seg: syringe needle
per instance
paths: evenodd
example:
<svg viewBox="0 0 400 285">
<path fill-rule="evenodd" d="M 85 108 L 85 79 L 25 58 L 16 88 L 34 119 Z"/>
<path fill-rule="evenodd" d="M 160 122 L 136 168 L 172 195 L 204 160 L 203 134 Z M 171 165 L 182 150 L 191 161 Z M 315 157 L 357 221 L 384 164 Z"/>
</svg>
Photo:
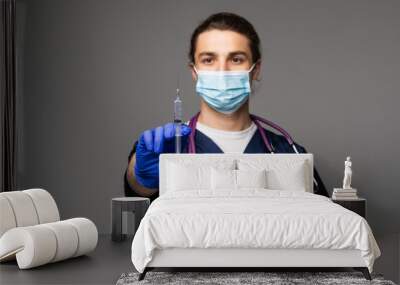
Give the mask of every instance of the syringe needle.
<svg viewBox="0 0 400 285">
<path fill-rule="evenodd" d="M 175 152 L 180 154 L 181 150 L 181 134 L 182 112 L 182 102 L 180 98 L 179 97 L 179 88 L 177 88 L 177 94 L 176 98 L 174 102 L 174 113 L 175 133 Z"/>
</svg>

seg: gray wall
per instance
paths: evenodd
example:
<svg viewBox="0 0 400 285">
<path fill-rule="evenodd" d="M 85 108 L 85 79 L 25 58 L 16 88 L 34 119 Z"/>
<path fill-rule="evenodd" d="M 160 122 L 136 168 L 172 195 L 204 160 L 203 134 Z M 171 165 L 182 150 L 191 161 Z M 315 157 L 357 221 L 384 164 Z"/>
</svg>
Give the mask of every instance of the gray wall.
<svg viewBox="0 0 400 285">
<path fill-rule="evenodd" d="M 257 29 L 263 44 L 263 79 L 251 104 L 251 112 L 271 119 L 285 127 L 310 152 L 315 154 L 316 165 L 328 189 L 341 185 L 344 159 L 348 155 L 352 155 L 354 170 L 353 186 L 358 188 L 360 195 L 368 199 L 368 220 L 383 251 L 376 268 L 393 280 L 398 280 L 400 232 L 400 192 L 398 188 L 398 170 L 400 135 L 399 129 L 400 83 L 400 1 L 311 1 L 140 1 L 70 0 L 66 1 L 18 0 L 20 78 L 19 97 L 21 135 L 18 174 L 20 188 L 42 187 L 50 191 L 57 201 L 63 218 L 83 216 L 93 219 L 101 232 L 110 232 L 110 198 L 123 195 L 122 177 L 132 145 L 143 130 L 171 121 L 172 117 L 172 102 L 178 78 L 182 89 L 186 120 L 198 110 L 198 101 L 186 64 L 189 39 L 191 33 L 200 20 L 214 12 L 225 10 L 238 13 L 249 19 Z"/>
</svg>

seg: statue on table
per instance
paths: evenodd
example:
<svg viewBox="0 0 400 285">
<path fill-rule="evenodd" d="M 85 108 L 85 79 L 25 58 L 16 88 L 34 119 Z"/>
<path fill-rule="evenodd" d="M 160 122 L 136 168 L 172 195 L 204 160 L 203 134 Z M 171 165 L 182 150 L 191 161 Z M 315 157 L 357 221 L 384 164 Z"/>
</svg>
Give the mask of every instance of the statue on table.
<svg viewBox="0 0 400 285">
<path fill-rule="evenodd" d="M 344 178 L 343 181 L 343 189 L 352 189 L 351 185 L 352 173 L 352 164 L 350 156 L 348 156 L 345 162 Z"/>
</svg>

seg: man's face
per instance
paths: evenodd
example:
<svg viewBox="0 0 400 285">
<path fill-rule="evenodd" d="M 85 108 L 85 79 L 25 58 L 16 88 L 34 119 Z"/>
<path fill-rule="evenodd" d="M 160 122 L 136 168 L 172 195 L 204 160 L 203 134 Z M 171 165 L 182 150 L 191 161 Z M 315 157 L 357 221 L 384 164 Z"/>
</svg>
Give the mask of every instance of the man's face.
<svg viewBox="0 0 400 285">
<path fill-rule="evenodd" d="M 227 70 L 248 70 L 252 66 L 253 62 L 249 41 L 246 36 L 236 32 L 227 30 L 223 31 L 215 29 L 201 33 L 198 37 L 195 52 L 195 65 L 197 70 L 212 70 L 216 71 Z M 252 73 L 252 79 L 257 79 L 259 72 L 259 62 L 255 67 Z M 197 77 L 195 72 L 192 67 L 192 75 L 194 81 Z"/>
</svg>

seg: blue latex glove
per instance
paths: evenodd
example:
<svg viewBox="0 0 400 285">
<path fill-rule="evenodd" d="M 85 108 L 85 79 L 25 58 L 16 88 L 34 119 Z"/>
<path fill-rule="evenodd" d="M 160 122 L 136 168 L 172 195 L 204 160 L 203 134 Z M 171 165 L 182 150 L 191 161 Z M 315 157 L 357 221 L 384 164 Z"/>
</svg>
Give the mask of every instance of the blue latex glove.
<svg viewBox="0 0 400 285">
<path fill-rule="evenodd" d="M 175 123 L 168 123 L 163 126 L 160 126 L 156 128 L 144 131 L 140 136 L 136 150 L 136 162 L 134 167 L 134 171 L 136 179 L 140 184 L 148 188 L 159 188 L 159 157 L 160 153 L 175 153 Z M 184 124 L 181 125 L 182 145 L 183 145 L 191 131 L 191 128 Z"/>
</svg>

